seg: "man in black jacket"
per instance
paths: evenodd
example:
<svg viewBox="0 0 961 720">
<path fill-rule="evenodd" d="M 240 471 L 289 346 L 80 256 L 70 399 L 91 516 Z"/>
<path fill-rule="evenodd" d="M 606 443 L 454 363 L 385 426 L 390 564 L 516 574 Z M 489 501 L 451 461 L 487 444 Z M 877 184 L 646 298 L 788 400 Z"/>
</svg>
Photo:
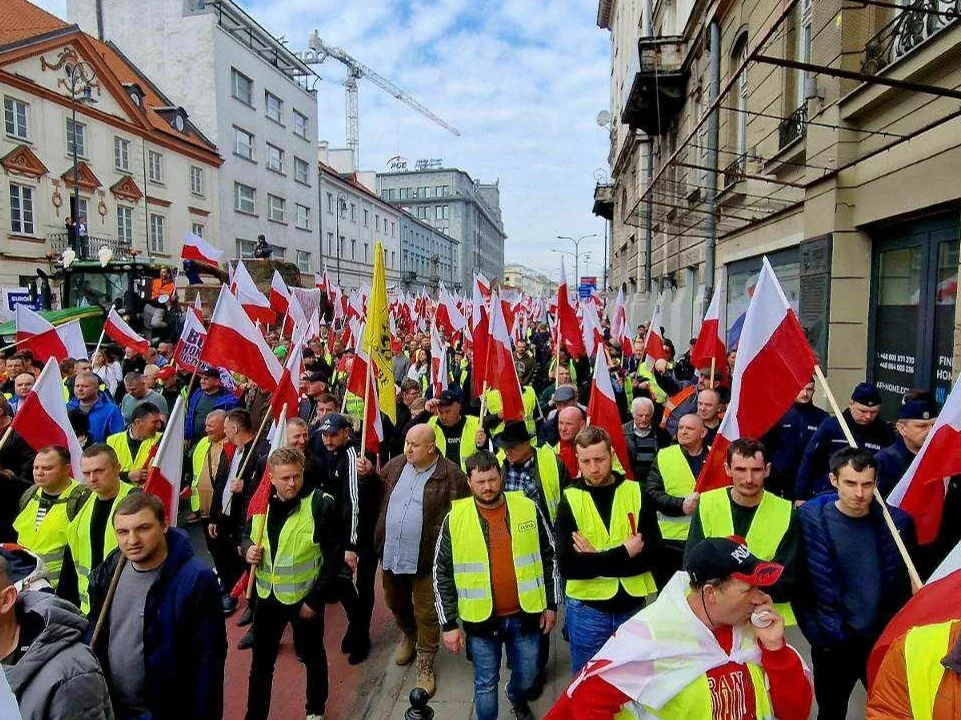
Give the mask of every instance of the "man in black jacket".
<svg viewBox="0 0 961 720">
<path fill-rule="evenodd" d="M 646 479 L 651 466 L 659 450 L 671 444 L 671 439 L 668 433 L 654 424 L 655 408 L 653 402 L 647 397 L 637 397 L 632 400 L 631 409 L 632 420 L 623 426 L 633 477 L 642 483 Z"/>
<path fill-rule="evenodd" d="M 23 493 L 30 487 L 32 479 L 33 461 L 36 454 L 17 432 L 13 432 L 0 450 L 0 542 L 11 542 L 17 537 L 12 525 L 19 511 L 18 502 Z M 0 395 L 0 435 L 7 430 L 13 418 L 13 412 L 6 398 Z"/>
</svg>

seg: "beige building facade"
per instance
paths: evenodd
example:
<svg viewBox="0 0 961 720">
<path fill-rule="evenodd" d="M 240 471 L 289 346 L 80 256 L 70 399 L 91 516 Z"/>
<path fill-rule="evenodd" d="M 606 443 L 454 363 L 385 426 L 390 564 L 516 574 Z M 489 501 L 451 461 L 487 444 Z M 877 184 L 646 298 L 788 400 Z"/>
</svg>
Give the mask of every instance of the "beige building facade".
<svg viewBox="0 0 961 720">
<path fill-rule="evenodd" d="M 961 22 L 947 4 L 866 2 L 860 7 L 837 0 L 751 0 L 708 3 L 600 0 L 597 24 L 612 32 L 612 171 L 611 204 L 599 208 L 611 213 L 611 287 L 631 294 L 632 321 L 646 321 L 658 294 L 664 298 L 664 327 L 680 346 L 696 332 L 713 287 L 720 287 L 730 338 L 734 340 L 764 255 L 771 261 L 838 396 L 843 398 L 855 383 L 865 379 L 877 383 L 886 397 L 886 416 L 893 415 L 898 400 L 910 389 L 931 390 L 942 403 L 959 366 L 959 322 L 956 310 L 961 186 L 952 170 L 961 162 L 957 57 L 961 46 Z M 619 22 L 622 15 L 638 19 L 638 25 Z M 633 41 L 633 61 L 623 54 Z M 617 35 L 633 32 L 631 43 Z"/>
</svg>

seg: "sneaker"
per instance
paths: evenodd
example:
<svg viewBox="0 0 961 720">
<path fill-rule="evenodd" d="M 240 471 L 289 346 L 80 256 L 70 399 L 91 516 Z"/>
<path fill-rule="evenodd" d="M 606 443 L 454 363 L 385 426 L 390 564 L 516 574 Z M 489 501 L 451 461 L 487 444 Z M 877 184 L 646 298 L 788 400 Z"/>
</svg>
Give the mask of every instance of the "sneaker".
<svg viewBox="0 0 961 720">
<path fill-rule="evenodd" d="M 244 627 L 252 624 L 253 620 L 253 610 L 252 606 L 248 604 L 244 611 L 238 620 L 236 624 L 239 627 Z"/>
<path fill-rule="evenodd" d="M 241 639 L 236 647 L 240 650 L 244 650 L 251 649 L 254 644 L 254 635 L 252 629 L 249 629 Z"/>
<path fill-rule="evenodd" d="M 397 665 L 405 666 L 410 664 L 413 660 L 415 655 L 415 640 L 405 634 L 399 642 L 394 655 L 394 660 Z"/>
<path fill-rule="evenodd" d="M 416 664 L 416 676 L 415 687 L 423 689 L 427 694 L 429 698 L 434 696 L 436 689 L 436 680 L 433 667 L 434 653 L 417 653 Z"/>
<path fill-rule="evenodd" d="M 306 720 L 326 720 L 326 714 L 310 714 L 306 716 Z"/>
<path fill-rule="evenodd" d="M 368 656 L 371 646 L 369 638 L 360 638 L 353 641 L 351 648 L 348 655 L 348 664 L 355 665 L 362 663 Z"/>
</svg>

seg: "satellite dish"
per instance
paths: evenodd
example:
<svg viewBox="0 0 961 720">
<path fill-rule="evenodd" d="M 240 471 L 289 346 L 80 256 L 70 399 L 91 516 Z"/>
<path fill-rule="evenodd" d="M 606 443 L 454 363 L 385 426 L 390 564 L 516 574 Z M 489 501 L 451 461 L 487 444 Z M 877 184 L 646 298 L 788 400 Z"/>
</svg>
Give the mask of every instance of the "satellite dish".
<svg viewBox="0 0 961 720">
<path fill-rule="evenodd" d="M 598 113 L 596 120 L 598 126 L 603 127 L 608 125 L 611 121 L 612 117 L 611 113 L 607 110 L 603 110 Z"/>
</svg>

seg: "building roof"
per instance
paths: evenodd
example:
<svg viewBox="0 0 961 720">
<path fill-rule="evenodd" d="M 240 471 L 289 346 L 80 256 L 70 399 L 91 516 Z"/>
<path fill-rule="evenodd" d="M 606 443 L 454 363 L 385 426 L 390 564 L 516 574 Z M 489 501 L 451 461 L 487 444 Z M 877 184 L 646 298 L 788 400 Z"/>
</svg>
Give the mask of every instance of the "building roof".
<svg viewBox="0 0 961 720">
<path fill-rule="evenodd" d="M 38 7 L 23 0 L 0 0 L 0 45 L 4 45 L 17 42 L 69 27 L 66 23 L 55 16 Z"/>
</svg>

